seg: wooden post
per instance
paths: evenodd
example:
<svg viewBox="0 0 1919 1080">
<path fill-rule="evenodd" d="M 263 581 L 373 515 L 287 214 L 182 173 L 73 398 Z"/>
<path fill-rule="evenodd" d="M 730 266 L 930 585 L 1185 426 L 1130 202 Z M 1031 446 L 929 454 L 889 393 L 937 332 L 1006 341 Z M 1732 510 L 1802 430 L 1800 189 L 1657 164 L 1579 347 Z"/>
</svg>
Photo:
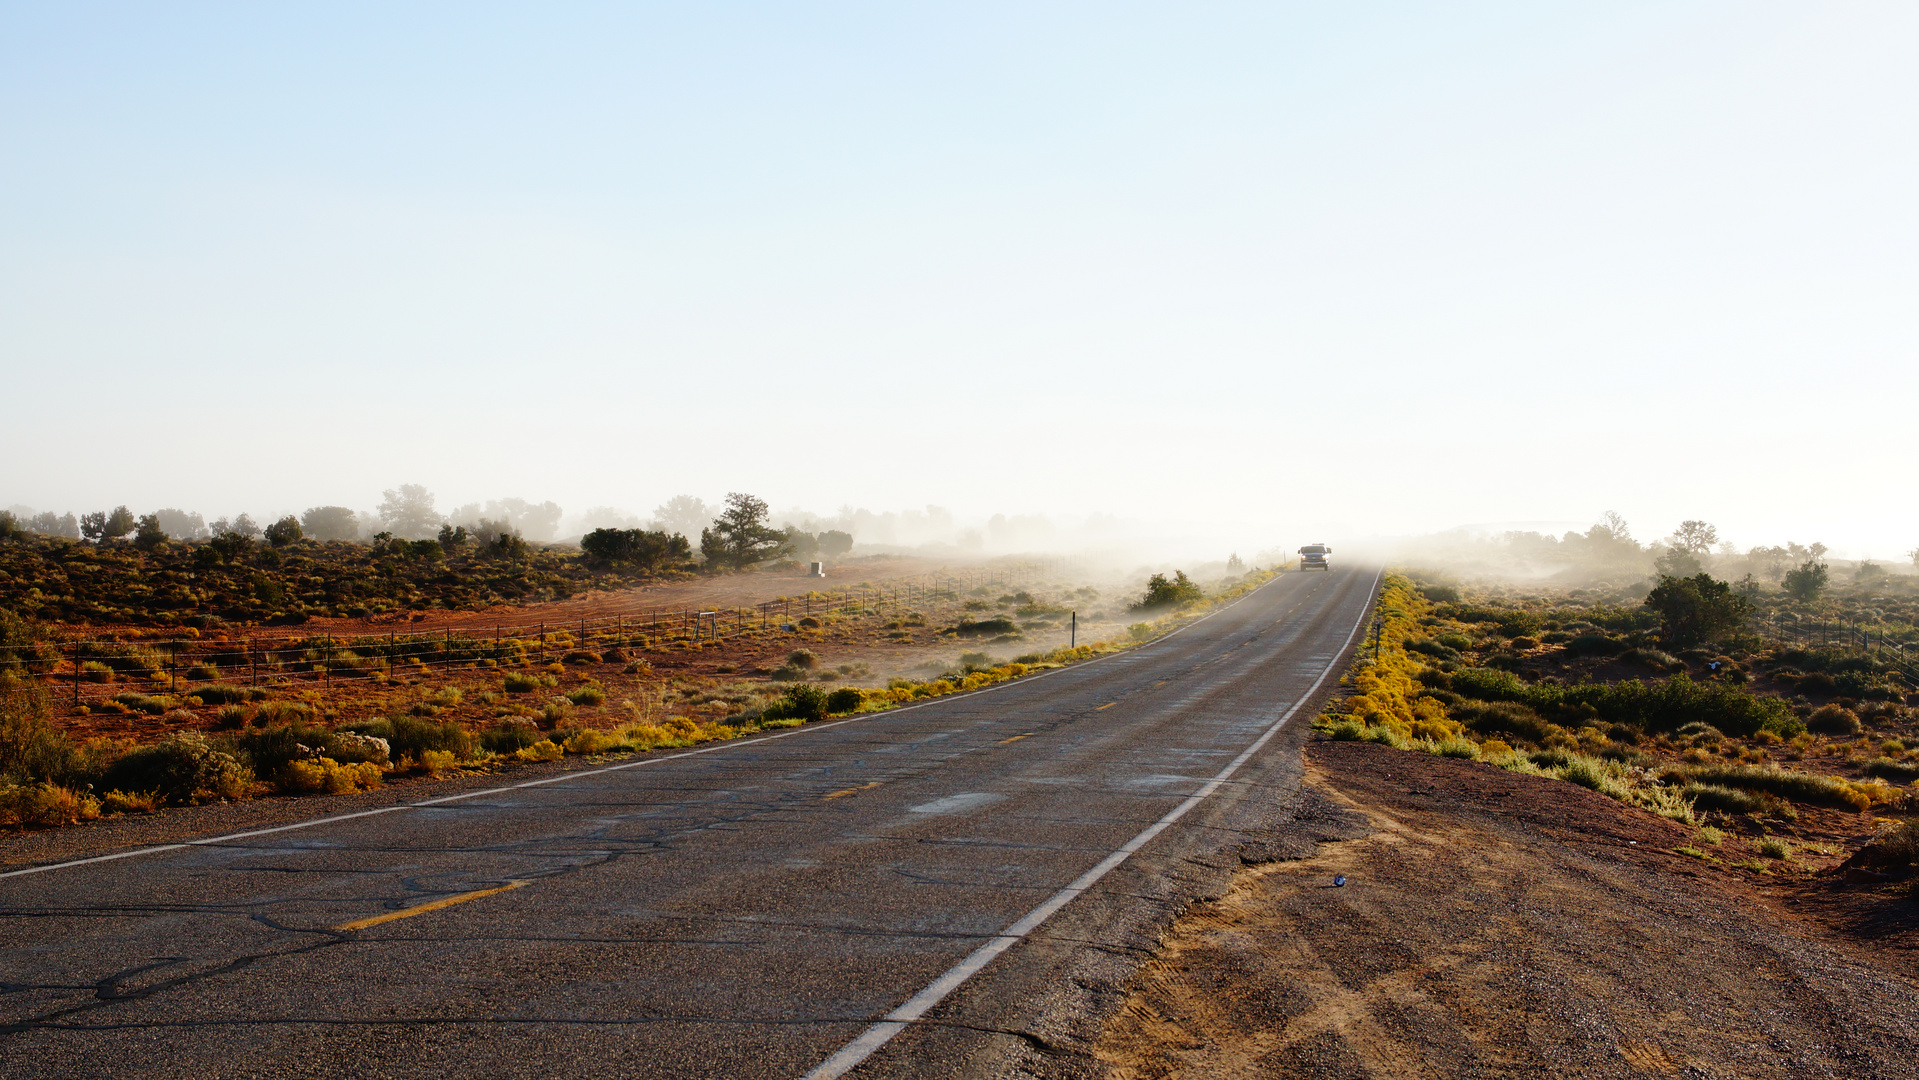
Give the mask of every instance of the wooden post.
<svg viewBox="0 0 1919 1080">
<path fill-rule="evenodd" d="M 82 677 L 81 664 L 82 664 L 80 639 L 76 638 L 74 644 L 73 653 L 74 682 L 73 699 L 73 705 L 76 709 L 80 703 L 80 685 Z"/>
<path fill-rule="evenodd" d="M 259 683 L 259 653 L 257 644 L 250 636 L 247 640 L 248 652 L 251 668 L 251 676 L 250 685 L 257 687 Z"/>
<path fill-rule="evenodd" d="M 544 665 L 544 653 L 545 635 L 544 622 L 539 625 L 538 663 Z"/>
</svg>

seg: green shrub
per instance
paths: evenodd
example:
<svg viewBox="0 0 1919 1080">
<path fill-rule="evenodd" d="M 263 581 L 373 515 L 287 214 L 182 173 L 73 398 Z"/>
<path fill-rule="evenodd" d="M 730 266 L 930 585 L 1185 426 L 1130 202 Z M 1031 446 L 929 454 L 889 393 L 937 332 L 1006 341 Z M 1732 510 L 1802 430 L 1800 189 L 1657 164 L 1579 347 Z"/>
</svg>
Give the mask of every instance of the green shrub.
<svg viewBox="0 0 1919 1080">
<path fill-rule="evenodd" d="M 1018 627 L 1012 620 L 1002 617 L 977 621 L 961 620 L 951 632 L 960 637 L 979 637 L 1017 634 Z"/>
<path fill-rule="evenodd" d="M 276 780 L 283 775 L 290 762 L 303 759 L 325 749 L 331 733 L 325 728 L 308 725 L 300 718 L 273 726 L 263 726 L 243 732 L 234 738 L 234 742 L 240 754 L 251 766 L 253 772 L 263 779 Z M 129 788 L 126 790 L 152 790 L 147 788 Z"/>
<path fill-rule="evenodd" d="M 768 709 L 767 714 L 770 718 L 779 719 L 783 718 L 813 721 L 821 719 L 827 714 L 828 694 L 820 688 L 806 682 L 787 687 L 783 700 Z"/>
<path fill-rule="evenodd" d="M 828 714 L 840 714 L 853 712 L 860 708 L 864 700 L 863 694 L 857 689 L 849 687 L 834 690 L 826 696 L 825 709 Z"/>
<path fill-rule="evenodd" d="M 1482 734 L 1510 734 L 1532 742 L 1541 742 L 1553 732 L 1554 726 L 1530 707 L 1518 702 L 1503 701 L 1488 703 L 1463 703 L 1451 710 L 1453 718 L 1466 725 L 1469 729 Z"/>
<path fill-rule="evenodd" d="M 544 737 L 535 725 L 523 722 L 503 721 L 485 730 L 480 736 L 481 745 L 487 750 L 496 754 L 509 755 L 543 741 Z"/>
<path fill-rule="evenodd" d="M 210 705 L 240 704 L 265 697 L 264 692 L 248 688 L 216 683 L 193 690 L 194 695 L 200 697 L 203 703 Z"/>
<path fill-rule="evenodd" d="M 1437 643 L 1447 648 L 1455 650 L 1465 650 L 1471 648 L 1472 642 L 1470 638 L 1463 634 L 1455 633 L 1440 634 L 1436 639 Z"/>
<path fill-rule="evenodd" d="M 1423 638 L 1414 638 L 1406 641 L 1404 646 L 1407 650 L 1445 660 L 1458 661 L 1462 659 L 1462 653 L 1438 640 Z"/>
<path fill-rule="evenodd" d="M 791 651 L 786 658 L 784 666 L 803 671 L 813 671 L 819 667 L 820 661 L 817 655 L 809 649 L 802 648 Z"/>
<path fill-rule="evenodd" d="M 108 790 L 152 792 L 173 803 L 186 804 L 209 798 L 236 798 L 244 796 L 253 783 L 254 773 L 233 755 L 213 748 L 202 735 L 192 732 L 176 732 L 159 743 L 131 750 L 107 769 L 101 783 Z"/>
<path fill-rule="evenodd" d="M 391 734 L 387 736 L 392 759 L 396 761 L 403 757 L 409 757 L 416 761 L 423 761 L 426 751 L 442 751 L 455 754 L 457 759 L 463 760 L 473 757 L 473 739 L 457 721 L 436 723 L 420 718 L 402 716 L 389 719 Z"/>
<path fill-rule="evenodd" d="M 1182 571 L 1177 571 L 1174 579 L 1168 579 L 1162 574 L 1154 574 L 1149 577 L 1145 592 L 1140 601 L 1132 605 L 1130 610 L 1140 612 L 1173 607 L 1198 601 L 1203 598 L 1203 591 Z"/>
<path fill-rule="evenodd" d="M 1849 736 L 1858 734 L 1862 729 L 1858 716 L 1850 710 L 1836 704 L 1827 704 L 1813 711 L 1805 722 L 1807 730 L 1820 734 L 1835 736 Z"/>
<path fill-rule="evenodd" d="M 537 676 L 514 672 L 510 672 L 505 675 L 503 682 L 503 689 L 508 693 L 525 693 L 538 690 L 543 684 L 542 680 Z"/>
<path fill-rule="evenodd" d="M 1709 682 L 1695 682 L 1683 673 L 1663 682 L 1644 683 L 1638 680 L 1572 685 L 1546 683 L 1528 684 L 1509 673 L 1479 668 L 1464 668 L 1450 673 L 1449 684 L 1460 695 L 1484 701 L 1506 701 L 1524 703 L 1543 715 L 1583 715 L 1648 731 L 1671 731 L 1693 721 L 1707 723 L 1732 736 L 1749 737 L 1763 730 L 1789 739 L 1806 729 L 1784 701 L 1774 697 L 1761 697 L 1730 686 Z"/>
<path fill-rule="evenodd" d="M 601 687 L 593 685 L 585 685 L 577 688 L 566 694 L 568 701 L 577 706 L 597 706 L 603 704 L 606 699 L 606 693 Z"/>
</svg>

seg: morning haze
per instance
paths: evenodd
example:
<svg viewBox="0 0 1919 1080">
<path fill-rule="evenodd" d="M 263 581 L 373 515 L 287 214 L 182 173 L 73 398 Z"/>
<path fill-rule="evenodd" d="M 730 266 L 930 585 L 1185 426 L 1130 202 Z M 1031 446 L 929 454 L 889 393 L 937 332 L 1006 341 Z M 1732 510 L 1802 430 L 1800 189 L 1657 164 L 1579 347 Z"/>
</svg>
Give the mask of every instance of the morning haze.
<svg viewBox="0 0 1919 1080">
<path fill-rule="evenodd" d="M 939 1077 L 1919 1075 L 1919 522 L 1908 481 L 1919 347 L 1919 7 L 1709 0 L 1529 3 L 387 4 L 12 5 L 0 9 L 0 462 L 0 1077 Z"/>
</svg>

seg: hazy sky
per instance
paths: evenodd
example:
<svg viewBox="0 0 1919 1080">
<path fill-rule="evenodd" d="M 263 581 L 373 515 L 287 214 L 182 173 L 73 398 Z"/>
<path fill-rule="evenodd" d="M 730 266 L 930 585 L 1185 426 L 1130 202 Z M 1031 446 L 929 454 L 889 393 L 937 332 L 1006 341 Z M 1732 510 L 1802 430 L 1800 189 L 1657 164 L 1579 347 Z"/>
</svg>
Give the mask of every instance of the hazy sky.
<svg viewBox="0 0 1919 1080">
<path fill-rule="evenodd" d="M 1822 538 L 1838 552 L 1892 556 L 1919 543 L 1912 477 L 1919 297 L 1919 6 L 1889 3 L 1521 3 L 507 5 L 11 4 L 0 9 L 0 365 L 6 393 L 0 502 L 79 511 L 122 502 L 224 513 L 377 503 L 381 488 L 419 481 L 452 505 L 508 495 L 645 511 L 672 494 L 751 490 L 779 506 L 949 507 L 958 516 L 1108 513 L 1245 548 L 1507 520 L 1586 521 L 1615 508 L 1647 539 L 1698 516 L 1741 545 Z"/>
</svg>

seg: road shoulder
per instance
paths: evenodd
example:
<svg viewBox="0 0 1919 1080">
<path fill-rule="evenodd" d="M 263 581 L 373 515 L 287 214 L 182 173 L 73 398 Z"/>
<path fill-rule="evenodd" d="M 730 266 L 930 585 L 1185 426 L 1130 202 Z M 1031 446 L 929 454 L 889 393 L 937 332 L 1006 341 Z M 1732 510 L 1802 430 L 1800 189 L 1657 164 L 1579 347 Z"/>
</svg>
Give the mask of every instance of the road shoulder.
<svg viewBox="0 0 1919 1080">
<path fill-rule="evenodd" d="M 1919 991 L 1910 960 L 1909 927 L 1881 922 L 1879 941 L 1836 936 L 1828 920 L 1791 912 L 1805 887 L 1760 885 L 1719 873 L 1672 849 L 1688 845 L 1690 830 L 1566 783 L 1506 773 L 1490 766 L 1354 743 L 1309 743 L 1300 808 L 1311 818 L 1364 823 L 1305 852 L 1299 840 L 1243 849 L 1250 860 L 1219 898 L 1190 906 L 1130 979 L 1093 1052 L 1099 1066 L 1081 1073 L 1115 1077 L 1535 1075 L 1550 1070 L 1597 1076 L 1718 1075 L 1911 1075 L 1919 1071 Z"/>
</svg>

